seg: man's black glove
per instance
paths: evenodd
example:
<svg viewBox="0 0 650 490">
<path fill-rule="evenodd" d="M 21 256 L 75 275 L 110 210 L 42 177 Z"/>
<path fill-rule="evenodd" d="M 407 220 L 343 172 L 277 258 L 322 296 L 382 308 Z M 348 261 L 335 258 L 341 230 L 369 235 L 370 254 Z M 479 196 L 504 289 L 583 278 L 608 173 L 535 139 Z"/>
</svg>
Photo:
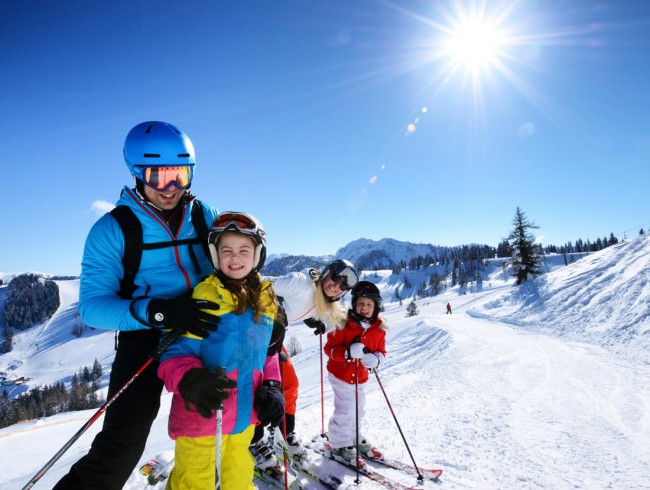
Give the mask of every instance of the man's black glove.
<svg viewBox="0 0 650 490">
<path fill-rule="evenodd" d="M 314 329 L 314 335 L 324 334 L 326 329 L 326 327 L 324 323 L 314 318 L 309 318 L 304 320 L 304 323 L 309 327 L 313 329 Z"/>
<path fill-rule="evenodd" d="M 188 332 L 201 338 L 205 338 L 209 335 L 209 331 L 216 331 L 220 318 L 200 310 L 203 309 L 217 311 L 220 305 L 206 300 L 193 299 L 190 292 L 185 295 L 169 299 L 161 299 L 157 298 L 151 299 L 147 307 L 147 321 L 157 327 L 173 329 L 181 329 L 184 333 Z"/>
<path fill-rule="evenodd" d="M 264 381 L 262 385 L 256 390 L 254 401 L 254 406 L 261 424 L 264 426 L 270 423 L 272 427 L 281 425 L 285 412 L 285 400 L 283 391 L 280 384 L 274 381 Z"/>
<path fill-rule="evenodd" d="M 183 377 L 178 386 L 179 392 L 185 402 L 185 406 L 186 410 L 191 411 L 190 402 L 194 404 L 199 414 L 205 418 L 211 418 L 213 414 L 212 410 L 223 408 L 223 401 L 229 397 L 229 393 L 227 389 L 237 387 L 237 381 L 228 378 L 223 374 L 223 369 L 219 369 L 217 373 L 212 373 L 206 368 L 191 368 Z"/>
</svg>

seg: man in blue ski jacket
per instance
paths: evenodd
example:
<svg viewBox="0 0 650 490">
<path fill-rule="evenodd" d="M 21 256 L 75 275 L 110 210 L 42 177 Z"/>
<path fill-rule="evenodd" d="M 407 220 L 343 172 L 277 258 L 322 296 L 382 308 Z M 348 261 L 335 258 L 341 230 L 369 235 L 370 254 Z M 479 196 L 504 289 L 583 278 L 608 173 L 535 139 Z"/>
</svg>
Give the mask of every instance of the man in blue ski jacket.
<svg viewBox="0 0 650 490">
<path fill-rule="evenodd" d="M 136 125 L 128 134 L 124 146 L 124 159 L 135 180 L 135 188 L 124 187 L 115 210 L 98 219 L 90 231 L 85 244 L 80 283 L 79 310 L 84 322 L 93 327 L 119 331 L 117 350 L 111 371 L 108 400 L 142 367 L 158 344 L 163 329 L 174 329 L 204 337 L 216 328 L 215 317 L 199 310 L 219 309 L 216 304 L 191 298 L 192 289 L 214 269 L 204 248 L 207 244 L 207 227 L 219 213 L 215 208 L 198 202 L 189 191 L 196 165 L 194 148 L 186 133 L 166 122 L 150 121 Z M 54 489 L 122 489 L 142 455 L 151 426 L 159 410 L 162 382 L 156 375 L 158 363 L 154 362 L 108 407 L 101 432 L 97 434 L 87 455 L 81 458 L 57 484 Z M 131 225 L 125 227 L 118 214 L 129 216 Z"/>
</svg>

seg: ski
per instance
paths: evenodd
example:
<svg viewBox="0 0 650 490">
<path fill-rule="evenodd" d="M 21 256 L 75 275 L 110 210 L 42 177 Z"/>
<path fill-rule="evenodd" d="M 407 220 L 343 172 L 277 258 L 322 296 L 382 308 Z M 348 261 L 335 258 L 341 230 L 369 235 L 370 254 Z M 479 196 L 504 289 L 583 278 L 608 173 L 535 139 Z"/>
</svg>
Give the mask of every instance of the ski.
<svg viewBox="0 0 650 490">
<path fill-rule="evenodd" d="M 363 465 L 358 468 L 359 474 L 360 475 L 373 481 L 381 485 L 390 490 L 421 490 L 421 487 L 412 486 L 408 486 L 387 477 L 367 467 L 367 465 Z M 357 471 L 357 466 L 353 463 L 347 460 L 334 456 L 330 453 L 326 452 L 325 447 L 321 445 L 314 447 L 310 445 L 305 445 L 305 447 L 322 455 L 323 457 L 336 462 L 355 472 Z"/>
<path fill-rule="evenodd" d="M 426 469 L 418 467 L 418 469 L 411 465 L 403 462 L 387 458 L 379 459 L 372 458 L 360 453 L 362 457 L 367 460 L 380 465 L 393 469 L 398 470 L 411 475 L 417 476 L 421 475 L 425 478 L 431 481 L 436 481 L 442 474 L 442 469 Z M 417 474 L 419 469 L 419 475 Z"/>
<path fill-rule="evenodd" d="M 139 468 L 139 473 L 147 477 L 148 485 L 152 486 L 164 480 L 168 477 L 169 473 L 167 470 L 175 459 L 171 459 L 168 463 L 163 463 L 155 459 L 151 459 Z"/>
<path fill-rule="evenodd" d="M 290 467 L 295 474 L 300 473 L 313 481 L 330 490 L 337 490 L 342 483 L 341 479 L 335 476 L 324 476 L 314 470 L 314 465 L 311 458 L 308 457 L 307 450 L 303 448 L 304 453 L 291 455 L 289 448 L 281 433 L 277 427 L 269 434 L 267 441 L 271 446 L 277 459 L 282 463 L 287 459 L 290 463 Z"/>
<path fill-rule="evenodd" d="M 332 475 L 321 475 L 314 471 L 314 470 L 303 465 L 301 461 L 292 460 L 292 466 L 295 470 L 313 481 L 330 490 L 337 490 L 344 482 L 339 478 Z"/>
<path fill-rule="evenodd" d="M 285 486 L 284 470 L 277 467 L 265 470 L 261 470 L 257 468 L 254 469 L 254 477 L 262 481 L 279 489 L 284 490 Z M 298 479 L 289 474 L 289 489 L 302 489 L 302 486 Z"/>
</svg>

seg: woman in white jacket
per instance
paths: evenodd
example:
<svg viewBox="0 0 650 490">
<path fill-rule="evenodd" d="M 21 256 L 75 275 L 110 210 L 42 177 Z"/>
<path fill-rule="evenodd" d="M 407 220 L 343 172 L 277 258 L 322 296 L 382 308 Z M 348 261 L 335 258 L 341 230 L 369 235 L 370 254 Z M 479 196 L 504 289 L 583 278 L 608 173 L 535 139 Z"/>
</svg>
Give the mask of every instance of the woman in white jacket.
<svg viewBox="0 0 650 490">
<path fill-rule="evenodd" d="M 346 321 L 346 313 L 339 301 L 358 281 L 358 273 L 352 263 L 346 260 L 335 260 L 326 266 L 322 272 L 312 268 L 305 272 L 294 272 L 275 278 L 264 278 L 272 281 L 274 290 L 279 302 L 285 311 L 289 324 L 302 321 L 314 330 L 315 335 L 324 334 L 327 324 L 331 327 Z M 281 355 L 282 384 L 285 398 L 285 417 L 286 441 L 292 457 L 299 458 L 305 453 L 301 441 L 295 432 L 295 417 L 299 383 L 295 370 L 284 346 Z M 263 427 L 258 426 L 251 444 L 251 452 L 255 458 L 257 467 L 261 469 L 268 469 L 278 465 L 278 460 L 274 457 L 272 449 L 268 447 L 263 439 Z"/>
</svg>

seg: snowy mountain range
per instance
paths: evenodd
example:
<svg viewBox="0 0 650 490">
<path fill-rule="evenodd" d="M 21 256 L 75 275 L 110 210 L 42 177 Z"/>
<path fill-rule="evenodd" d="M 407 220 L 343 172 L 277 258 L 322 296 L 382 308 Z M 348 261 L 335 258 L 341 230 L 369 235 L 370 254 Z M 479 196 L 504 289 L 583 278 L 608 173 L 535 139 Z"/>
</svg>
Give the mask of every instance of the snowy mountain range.
<svg viewBox="0 0 650 490">
<path fill-rule="evenodd" d="M 449 488 L 496 489 L 581 488 L 650 489 L 650 308 L 650 236 L 645 235 L 610 247 L 565 266 L 562 257 L 547 257 L 546 274 L 517 288 L 496 259 L 489 264 L 481 290 L 450 288 L 439 296 L 417 299 L 418 316 L 406 317 L 406 308 L 416 288 L 404 289 L 405 278 L 415 285 L 427 280 L 431 270 L 424 268 L 395 275 L 388 270 L 364 272 L 364 278 L 378 284 L 386 304 L 383 315 L 389 324 L 387 363 L 379 375 L 418 465 L 443 468 L 442 483 Z M 70 332 L 77 320 L 78 280 L 58 281 L 62 305 L 49 321 L 16 334 L 13 351 L 0 356 L 0 370 L 12 379 L 25 378 L 29 382 L 2 386 L 11 398 L 35 385 L 69 380 L 72 373 L 98 359 L 105 371 L 100 385 L 105 392 L 114 351 L 114 333 L 89 328 L 79 339 Z M 0 489 L 20 488 L 93 414 L 93 410 L 59 415 L 0 429 Z M 325 379 L 325 414 L 320 413 L 320 345 L 309 329 L 296 325 L 287 334 L 297 339 L 303 351 L 293 358 L 301 383 L 297 429 L 306 438 L 320 432 L 332 409 L 331 393 Z M 370 383 L 366 424 L 375 444 L 397 459 L 410 459 L 404 443 L 392 422 L 380 389 L 375 382 Z M 36 488 L 50 488 L 85 451 L 101 425 L 99 421 L 83 436 L 44 477 Z M 165 433 L 170 397 L 167 393 L 143 458 L 171 458 L 174 446 Z M 365 240 L 358 240 L 338 252 L 354 260 L 353 253 L 367 253 Z M 144 488 L 136 471 L 125 488 Z M 339 471 L 344 479 L 343 489 L 354 488 L 353 475 Z M 414 246 L 413 254 L 426 255 L 430 249 Z M 444 314 L 447 301 L 453 305 L 453 315 Z M 398 289 L 402 301 L 393 300 Z M 365 482 L 364 488 L 379 488 Z"/>
</svg>

